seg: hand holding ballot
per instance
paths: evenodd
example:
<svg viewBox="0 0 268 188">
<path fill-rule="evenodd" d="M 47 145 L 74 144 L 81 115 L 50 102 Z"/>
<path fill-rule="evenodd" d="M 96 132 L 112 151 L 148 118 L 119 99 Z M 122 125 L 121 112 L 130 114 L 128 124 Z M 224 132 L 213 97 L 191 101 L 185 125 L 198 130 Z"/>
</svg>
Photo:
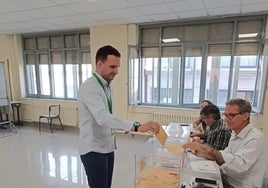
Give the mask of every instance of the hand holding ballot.
<svg viewBox="0 0 268 188">
<path fill-rule="evenodd" d="M 158 134 L 156 134 L 156 137 L 159 141 L 162 146 L 163 148 L 165 144 L 168 136 L 167 135 L 165 131 L 162 126 L 160 126 Z"/>
<path fill-rule="evenodd" d="M 160 126 L 158 134 L 156 134 L 156 137 L 160 143 L 163 148 L 166 144 L 168 138 L 168 134 L 166 132 L 163 128 L 164 127 Z M 169 144 L 167 147 L 167 151 L 169 152 L 182 153 L 184 152 L 184 148 L 180 145 L 179 144 L 175 144 L 171 145 Z"/>
<path fill-rule="evenodd" d="M 140 125 L 138 129 L 139 132 L 145 132 L 150 131 L 154 133 L 155 135 L 158 134 L 159 130 L 161 126 L 157 123 L 153 121 L 148 121 L 150 122 L 147 122 L 143 124 Z"/>
</svg>

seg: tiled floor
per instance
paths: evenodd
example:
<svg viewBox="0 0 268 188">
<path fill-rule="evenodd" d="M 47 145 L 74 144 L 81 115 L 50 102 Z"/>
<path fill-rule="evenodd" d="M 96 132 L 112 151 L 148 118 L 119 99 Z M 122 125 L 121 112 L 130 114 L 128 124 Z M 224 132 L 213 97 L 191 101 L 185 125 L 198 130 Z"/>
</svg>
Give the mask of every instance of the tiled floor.
<svg viewBox="0 0 268 188">
<path fill-rule="evenodd" d="M 0 132 L 0 187 L 3 188 L 84 188 L 88 187 L 85 174 L 78 153 L 78 128 L 66 127 L 64 131 L 57 129 L 51 134 L 48 127 L 44 126 L 41 133 L 39 133 L 37 126 L 32 124 L 25 124 L 18 128 L 18 133 L 6 133 Z M 149 137 L 136 135 L 133 137 L 130 135 L 119 134 L 117 137 L 117 144 L 118 148 L 115 153 L 115 165 L 112 188 L 134 188 L 135 161 L 134 156 L 137 151 L 148 138 Z"/>
</svg>

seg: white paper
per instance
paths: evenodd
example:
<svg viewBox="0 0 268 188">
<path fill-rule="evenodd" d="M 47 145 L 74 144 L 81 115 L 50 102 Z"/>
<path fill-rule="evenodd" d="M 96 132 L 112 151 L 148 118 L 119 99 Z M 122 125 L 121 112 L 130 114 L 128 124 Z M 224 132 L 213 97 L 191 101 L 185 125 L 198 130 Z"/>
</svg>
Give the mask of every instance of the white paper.
<svg viewBox="0 0 268 188">
<path fill-rule="evenodd" d="M 199 172 L 212 173 L 217 173 L 217 170 L 214 163 L 211 161 L 193 161 L 192 163 L 191 161 L 191 166 L 193 171 Z"/>
</svg>

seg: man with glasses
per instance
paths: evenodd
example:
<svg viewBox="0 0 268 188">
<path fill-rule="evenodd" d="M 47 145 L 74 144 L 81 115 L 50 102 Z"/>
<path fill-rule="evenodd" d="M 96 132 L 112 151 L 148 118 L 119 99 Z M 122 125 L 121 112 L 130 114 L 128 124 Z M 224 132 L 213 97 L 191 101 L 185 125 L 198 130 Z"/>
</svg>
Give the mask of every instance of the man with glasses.
<svg viewBox="0 0 268 188">
<path fill-rule="evenodd" d="M 220 168 L 222 175 L 224 187 L 247 188 L 262 187 L 262 183 L 265 177 L 265 171 L 267 167 L 267 141 L 262 133 L 250 124 L 250 114 L 252 109 L 250 104 L 248 101 L 241 99 L 231 99 L 226 104 L 224 115 L 224 119 L 228 129 L 232 129 L 232 133 L 228 147 L 224 150 L 218 151 L 207 145 L 201 144 L 197 142 L 191 142 L 184 145 L 183 147 L 191 151 L 194 155 L 216 161 Z"/>
<path fill-rule="evenodd" d="M 231 130 L 227 129 L 226 125 L 221 117 L 220 111 L 218 107 L 217 106 L 212 104 L 213 105 L 208 105 L 203 108 L 200 113 L 200 116 L 202 120 L 206 125 L 206 126 L 210 127 L 208 132 L 206 136 L 203 143 L 208 145 L 217 150 L 221 150 L 225 149 L 228 145 L 231 134 Z"/>
</svg>

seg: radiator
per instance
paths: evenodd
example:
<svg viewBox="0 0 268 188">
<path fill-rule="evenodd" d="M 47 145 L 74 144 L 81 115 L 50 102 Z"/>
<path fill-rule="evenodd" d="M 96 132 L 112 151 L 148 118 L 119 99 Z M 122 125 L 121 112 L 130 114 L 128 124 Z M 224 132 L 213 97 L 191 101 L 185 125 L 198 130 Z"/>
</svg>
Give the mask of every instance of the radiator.
<svg viewBox="0 0 268 188">
<path fill-rule="evenodd" d="M 153 120 L 160 124 L 161 125 L 167 125 L 172 122 L 179 123 L 191 123 L 191 124 L 200 116 L 190 115 L 173 114 L 167 113 L 162 113 L 154 112 L 153 115 Z"/>
</svg>

